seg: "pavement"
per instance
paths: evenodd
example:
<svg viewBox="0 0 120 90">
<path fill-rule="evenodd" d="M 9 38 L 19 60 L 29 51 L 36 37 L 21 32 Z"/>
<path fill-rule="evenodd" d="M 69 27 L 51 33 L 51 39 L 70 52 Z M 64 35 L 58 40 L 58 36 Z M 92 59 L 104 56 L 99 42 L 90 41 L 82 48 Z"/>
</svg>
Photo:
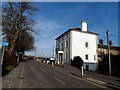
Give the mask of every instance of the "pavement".
<svg viewBox="0 0 120 90">
<path fill-rule="evenodd" d="M 112 76 L 109 76 L 108 74 L 108 76 L 96 73 L 97 72 L 84 71 L 84 75 L 82 76 L 81 70 L 80 70 L 75 67 L 68 64 L 54 64 L 54 66 L 48 65 L 50 66 L 51 66 L 51 67 L 64 72 L 76 77 L 86 79 L 86 80 L 97 84 L 100 85 L 113 89 L 120 89 L 120 78 Z"/>
<path fill-rule="evenodd" d="M 17 67 L 16 66 L 13 70 L 9 71 L 11 72 L 6 75 L 2 77 L 2 89 L 3 87 L 6 88 L 10 88 L 12 86 L 19 87 L 20 86 L 20 82 L 22 75 L 22 71 L 21 73 L 22 69 L 22 63 L 19 63 Z M 14 82 L 17 84 L 12 83 Z"/>
</svg>

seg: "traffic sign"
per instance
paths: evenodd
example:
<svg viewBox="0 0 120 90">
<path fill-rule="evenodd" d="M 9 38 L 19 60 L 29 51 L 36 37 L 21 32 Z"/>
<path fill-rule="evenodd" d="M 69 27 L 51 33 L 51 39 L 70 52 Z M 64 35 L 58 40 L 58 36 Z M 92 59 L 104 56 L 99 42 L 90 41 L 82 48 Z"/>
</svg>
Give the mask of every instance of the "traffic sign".
<svg viewBox="0 0 120 90">
<path fill-rule="evenodd" d="M 8 46 L 8 42 L 2 42 L 2 46 Z"/>
</svg>

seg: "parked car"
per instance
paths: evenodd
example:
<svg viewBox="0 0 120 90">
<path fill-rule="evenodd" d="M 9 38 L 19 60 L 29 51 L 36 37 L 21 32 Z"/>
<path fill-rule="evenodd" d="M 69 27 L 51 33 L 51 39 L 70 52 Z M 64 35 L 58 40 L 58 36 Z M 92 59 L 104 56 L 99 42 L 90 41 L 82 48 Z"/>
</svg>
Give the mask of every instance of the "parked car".
<svg viewBox="0 0 120 90">
<path fill-rule="evenodd" d="M 51 62 L 54 62 L 55 64 L 55 59 L 56 58 L 52 57 L 50 58 Z"/>
<path fill-rule="evenodd" d="M 53 57 L 51 57 L 50 60 L 54 61 L 56 59 Z"/>
<path fill-rule="evenodd" d="M 50 64 L 51 62 L 50 58 L 47 58 L 45 59 L 47 64 Z"/>
</svg>

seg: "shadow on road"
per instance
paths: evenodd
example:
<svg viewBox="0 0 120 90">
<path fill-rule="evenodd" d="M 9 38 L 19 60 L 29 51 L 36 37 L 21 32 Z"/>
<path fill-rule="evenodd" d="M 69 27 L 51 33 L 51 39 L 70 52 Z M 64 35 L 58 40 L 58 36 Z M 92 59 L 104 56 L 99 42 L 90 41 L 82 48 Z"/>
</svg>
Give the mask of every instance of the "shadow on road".
<svg viewBox="0 0 120 90">
<path fill-rule="evenodd" d="M 64 69 L 64 66 L 63 65 L 55 64 L 57 66 L 63 67 Z"/>
</svg>

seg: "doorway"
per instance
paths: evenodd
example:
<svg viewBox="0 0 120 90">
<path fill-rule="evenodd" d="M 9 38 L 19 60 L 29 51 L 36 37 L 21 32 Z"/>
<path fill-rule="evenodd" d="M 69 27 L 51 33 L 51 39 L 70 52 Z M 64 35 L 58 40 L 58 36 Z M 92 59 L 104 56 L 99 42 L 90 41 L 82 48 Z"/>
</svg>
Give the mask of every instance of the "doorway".
<svg viewBox="0 0 120 90">
<path fill-rule="evenodd" d="M 89 71 L 89 65 L 86 65 L 86 71 Z"/>
<path fill-rule="evenodd" d="M 60 52 L 59 57 L 60 64 L 63 64 L 63 53 L 61 53 Z"/>
</svg>

